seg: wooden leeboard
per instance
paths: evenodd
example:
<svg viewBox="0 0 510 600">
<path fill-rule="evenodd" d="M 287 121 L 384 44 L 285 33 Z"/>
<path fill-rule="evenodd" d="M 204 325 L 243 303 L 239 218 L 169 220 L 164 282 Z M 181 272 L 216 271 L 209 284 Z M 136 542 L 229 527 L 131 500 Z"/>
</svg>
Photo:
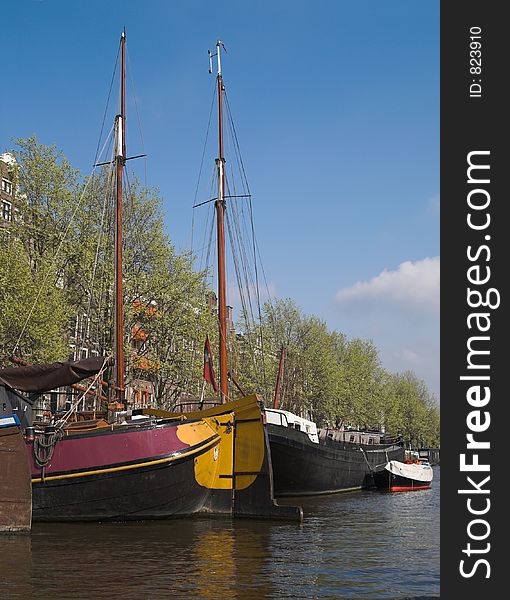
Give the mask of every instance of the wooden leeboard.
<svg viewBox="0 0 510 600">
<path fill-rule="evenodd" d="M 13 426 L 0 426 L 0 532 L 28 532 L 31 528 L 32 508 L 31 479 L 25 443 L 19 426 L 13 422 Z"/>
</svg>

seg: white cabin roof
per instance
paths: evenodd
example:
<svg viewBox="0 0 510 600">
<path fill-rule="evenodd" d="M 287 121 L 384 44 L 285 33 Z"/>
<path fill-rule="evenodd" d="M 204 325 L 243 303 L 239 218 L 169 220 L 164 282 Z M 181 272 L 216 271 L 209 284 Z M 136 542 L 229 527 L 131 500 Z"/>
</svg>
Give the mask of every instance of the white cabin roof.
<svg viewBox="0 0 510 600">
<path fill-rule="evenodd" d="M 266 422 L 268 423 L 298 429 L 307 434 L 312 442 L 317 443 L 319 442 L 316 423 L 287 411 L 279 409 L 273 409 L 265 408 Z"/>
</svg>

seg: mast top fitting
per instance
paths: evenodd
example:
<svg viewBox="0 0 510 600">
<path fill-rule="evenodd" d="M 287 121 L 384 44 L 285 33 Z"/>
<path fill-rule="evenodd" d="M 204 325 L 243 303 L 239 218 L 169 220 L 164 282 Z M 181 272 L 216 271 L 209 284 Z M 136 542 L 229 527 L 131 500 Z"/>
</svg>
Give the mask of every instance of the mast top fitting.
<svg viewBox="0 0 510 600">
<path fill-rule="evenodd" d="M 220 48 L 224 48 L 223 49 L 226 53 L 227 51 L 224 44 L 221 40 L 218 40 L 216 44 L 216 51 L 214 54 L 208 49 L 209 63 L 209 73 L 212 73 L 213 61 L 212 62 L 213 57 L 217 56 L 218 72 L 218 76 L 221 76 L 221 61 Z"/>
</svg>

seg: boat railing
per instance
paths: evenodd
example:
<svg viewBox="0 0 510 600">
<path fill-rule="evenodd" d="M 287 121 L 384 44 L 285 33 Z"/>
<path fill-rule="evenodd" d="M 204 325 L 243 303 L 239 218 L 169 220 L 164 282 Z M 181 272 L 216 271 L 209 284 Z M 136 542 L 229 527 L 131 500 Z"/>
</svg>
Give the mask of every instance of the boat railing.
<svg viewBox="0 0 510 600">
<path fill-rule="evenodd" d="M 195 411 L 213 407 L 221 405 L 221 402 L 217 400 L 206 400 L 200 401 L 199 399 L 192 401 L 181 402 L 175 405 L 173 411 L 181 413 L 195 412 Z"/>
</svg>

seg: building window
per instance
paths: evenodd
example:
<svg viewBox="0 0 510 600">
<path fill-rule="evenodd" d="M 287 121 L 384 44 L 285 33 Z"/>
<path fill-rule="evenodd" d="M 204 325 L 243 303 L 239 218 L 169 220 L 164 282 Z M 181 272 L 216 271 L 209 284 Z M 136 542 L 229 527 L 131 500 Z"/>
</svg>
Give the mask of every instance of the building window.
<svg viewBox="0 0 510 600">
<path fill-rule="evenodd" d="M 2 218 L 6 221 L 12 221 L 12 205 L 11 203 L 6 201 L 2 201 Z"/>
<path fill-rule="evenodd" d="M 9 195 L 12 195 L 12 182 L 9 180 L 5 178 L 2 178 L 2 191 Z"/>
</svg>

